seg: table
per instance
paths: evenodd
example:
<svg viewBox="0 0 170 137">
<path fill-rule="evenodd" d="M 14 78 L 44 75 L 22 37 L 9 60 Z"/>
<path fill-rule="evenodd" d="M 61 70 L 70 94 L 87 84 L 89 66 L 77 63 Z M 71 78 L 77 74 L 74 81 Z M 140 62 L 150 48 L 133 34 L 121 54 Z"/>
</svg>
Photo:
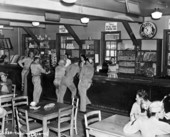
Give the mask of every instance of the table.
<svg viewBox="0 0 170 137">
<path fill-rule="evenodd" d="M 107 118 L 102 120 L 102 121 L 94 123 L 89 126 L 89 130 L 90 134 L 91 134 L 97 137 L 141 137 L 143 136 L 139 133 L 141 132 L 135 133 L 137 134 L 128 135 L 123 132 L 123 129 L 124 125 L 128 123 L 129 121 L 129 117 L 125 116 L 118 115 L 115 115 L 111 116 Z"/>
<path fill-rule="evenodd" d="M 26 109 L 28 112 L 28 116 L 33 118 L 36 119 L 41 120 L 43 124 L 43 137 L 48 137 L 48 136 L 47 132 L 48 134 L 47 122 L 48 120 L 53 119 L 58 117 L 58 110 L 61 108 L 63 108 L 71 105 L 60 103 L 48 101 L 45 101 L 40 103 L 36 106 L 42 106 L 37 110 L 30 109 L 30 107 L 28 106 L 24 106 L 19 108 L 20 110 L 20 111 L 24 112 Z M 55 106 L 52 108 L 48 110 L 45 110 L 44 107 L 47 103 L 48 104 L 51 103 L 55 103 Z"/>
</svg>

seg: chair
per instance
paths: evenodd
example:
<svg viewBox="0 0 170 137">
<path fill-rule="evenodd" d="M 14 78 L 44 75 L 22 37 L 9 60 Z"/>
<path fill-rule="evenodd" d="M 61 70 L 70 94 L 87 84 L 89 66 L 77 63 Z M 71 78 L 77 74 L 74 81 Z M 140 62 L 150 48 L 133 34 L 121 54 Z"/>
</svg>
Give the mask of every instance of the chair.
<svg viewBox="0 0 170 137">
<path fill-rule="evenodd" d="M 16 94 L 16 85 L 14 84 L 12 84 L 12 93 L 14 94 L 14 98 Z"/>
<path fill-rule="evenodd" d="M 24 112 L 17 108 L 15 110 L 17 121 L 18 130 L 19 134 L 19 137 L 22 137 L 24 133 L 25 135 L 26 133 L 27 137 L 34 135 L 39 132 L 43 131 L 42 125 L 36 122 L 29 122 L 28 117 L 28 113 L 26 109 Z"/>
<path fill-rule="evenodd" d="M 9 117 L 10 114 L 13 115 L 12 109 L 12 102 L 13 94 L 8 94 L 2 97 L 0 95 L 0 107 L 4 108 L 7 112 L 6 119 L 6 121 L 11 120 L 13 121 L 13 116 L 10 118 Z"/>
<path fill-rule="evenodd" d="M 74 97 L 73 99 L 72 97 L 72 106 L 74 106 L 74 117 L 73 121 L 74 119 L 73 124 L 73 128 L 75 131 L 76 136 L 78 134 L 77 127 L 77 116 L 79 104 L 79 98 L 78 97 Z"/>
<path fill-rule="evenodd" d="M 12 105 L 13 117 L 13 121 L 12 125 L 14 130 L 15 130 L 15 122 L 14 121 L 16 120 L 15 111 L 16 108 L 21 106 L 28 105 L 28 97 L 26 96 L 20 96 L 12 98 Z"/>
<path fill-rule="evenodd" d="M 72 106 L 68 106 L 70 107 L 67 107 L 59 109 L 58 114 L 58 121 L 50 122 L 52 123 L 48 124 L 48 128 L 53 131 L 58 133 L 58 137 L 61 137 L 61 135 L 64 135 L 68 137 L 69 136 L 69 137 L 73 137 L 73 121 L 74 107 Z M 62 133 L 66 131 L 70 131 L 70 135 L 69 135 L 63 134 L 65 133 Z"/>
<path fill-rule="evenodd" d="M 5 122 L 6 110 L 5 112 L 3 108 L 0 108 L 1 109 L 3 110 L 0 110 L 1 111 L 3 111 L 1 116 L 0 117 L 0 128 L 1 126 L 0 131 L 0 137 L 5 137 L 4 133 L 5 131 Z"/>
<path fill-rule="evenodd" d="M 88 126 L 96 122 L 101 121 L 101 111 L 100 110 L 97 110 L 89 112 L 85 114 L 84 115 L 85 126 L 86 132 L 86 137 L 89 137 L 89 135 L 92 135 L 89 130 Z"/>
</svg>

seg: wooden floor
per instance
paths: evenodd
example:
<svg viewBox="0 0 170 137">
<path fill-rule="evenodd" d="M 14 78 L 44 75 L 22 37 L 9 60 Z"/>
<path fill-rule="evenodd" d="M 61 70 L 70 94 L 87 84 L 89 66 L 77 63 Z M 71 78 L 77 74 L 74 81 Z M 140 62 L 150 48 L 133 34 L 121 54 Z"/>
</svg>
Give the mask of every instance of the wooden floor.
<svg viewBox="0 0 170 137">
<path fill-rule="evenodd" d="M 78 135 L 73 136 L 76 137 L 85 137 L 84 124 L 84 114 L 79 112 L 78 113 Z M 6 137 L 18 137 L 18 135 L 14 134 L 11 129 L 11 122 L 7 123 L 6 124 Z M 102 119 L 103 119 L 110 116 L 114 114 L 114 113 L 107 112 L 101 111 Z M 50 131 L 50 135 L 48 136 L 53 137 L 57 137 L 57 134 Z M 98 110 L 94 108 L 92 109 L 93 108 L 88 108 L 87 112 L 94 110 Z"/>
</svg>

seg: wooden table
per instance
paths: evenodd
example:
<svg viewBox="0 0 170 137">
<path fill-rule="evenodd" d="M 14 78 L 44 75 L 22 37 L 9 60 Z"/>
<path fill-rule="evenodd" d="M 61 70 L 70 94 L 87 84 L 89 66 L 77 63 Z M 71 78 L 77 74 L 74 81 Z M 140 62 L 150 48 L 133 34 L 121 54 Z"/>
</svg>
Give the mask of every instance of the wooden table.
<svg viewBox="0 0 170 137">
<path fill-rule="evenodd" d="M 19 109 L 24 112 L 24 110 L 27 110 L 28 112 L 28 116 L 42 121 L 43 125 L 43 137 L 48 137 L 48 136 L 47 132 L 48 134 L 47 122 L 48 120 L 53 119 L 58 117 L 58 111 L 61 107 L 62 108 L 69 106 L 68 104 L 65 104 L 54 102 L 45 101 L 40 103 L 36 106 L 40 106 L 42 107 L 37 110 L 30 109 L 30 107 L 28 106 L 20 107 Z M 45 105 L 50 103 L 55 103 L 55 106 L 53 108 L 46 110 L 44 108 Z"/>
<path fill-rule="evenodd" d="M 125 116 L 118 115 L 115 115 L 111 116 L 99 122 L 93 124 L 89 126 L 90 134 L 94 135 L 96 137 L 142 137 L 142 136 L 139 132 L 135 134 L 129 135 L 125 134 L 123 131 L 123 129 L 124 125 L 128 123 L 129 121 L 129 117 Z"/>
</svg>

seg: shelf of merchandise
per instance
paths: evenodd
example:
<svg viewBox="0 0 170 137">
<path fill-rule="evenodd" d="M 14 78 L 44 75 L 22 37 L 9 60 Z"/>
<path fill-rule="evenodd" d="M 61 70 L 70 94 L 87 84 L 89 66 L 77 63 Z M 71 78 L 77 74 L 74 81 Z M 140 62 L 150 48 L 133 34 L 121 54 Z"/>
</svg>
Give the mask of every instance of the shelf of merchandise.
<svg viewBox="0 0 170 137">
<path fill-rule="evenodd" d="M 44 68 L 49 69 L 50 69 L 56 66 L 57 62 L 56 44 L 56 40 L 40 40 L 40 45 L 37 45 L 34 41 L 29 35 L 23 34 L 23 43 L 24 47 L 22 51 L 23 51 L 23 55 L 27 56 L 30 51 L 34 52 L 35 57 L 36 55 L 40 55 L 41 59 L 41 62 Z"/>
<path fill-rule="evenodd" d="M 162 46 L 162 40 L 160 39 L 139 39 L 140 46 L 136 48 L 133 44 L 132 41 L 131 40 L 123 40 L 121 41 L 125 41 L 123 45 L 124 51 L 121 46 L 121 48 L 119 48 L 118 53 L 119 72 L 120 76 L 123 76 L 121 77 L 132 75 L 132 77 L 144 76 L 145 77 L 153 77 L 160 76 L 161 74 L 161 64 Z M 127 42 L 130 41 L 131 41 L 131 42 Z"/>
<path fill-rule="evenodd" d="M 65 54 L 68 54 L 71 58 L 71 60 L 79 60 L 80 54 L 80 45 L 77 44 L 77 43 L 72 36 L 68 33 L 57 33 L 57 38 L 59 47 L 58 52 L 59 50 L 58 55 L 59 53 L 58 57 L 59 59 L 63 59 Z"/>
</svg>

